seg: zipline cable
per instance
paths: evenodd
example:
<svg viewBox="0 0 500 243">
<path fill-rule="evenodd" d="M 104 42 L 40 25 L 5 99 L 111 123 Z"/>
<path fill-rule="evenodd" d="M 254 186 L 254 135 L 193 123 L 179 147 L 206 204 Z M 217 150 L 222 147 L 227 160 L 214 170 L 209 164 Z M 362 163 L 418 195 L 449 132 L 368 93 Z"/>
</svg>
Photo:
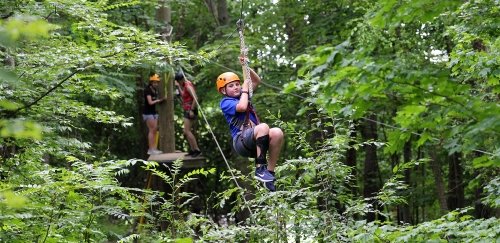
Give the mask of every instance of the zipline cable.
<svg viewBox="0 0 500 243">
<path fill-rule="evenodd" d="M 381 125 L 395 129 L 405 132 L 408 132 L 408 129 L 401 128 L 396 126 L 392 125 L 365 117 L 359 117 L 362 119 Z M 477 149 L 472 149 L 472 151 L 492 156 L 496 155 L 493 153 Z M 265 83 L 261 81 L 261 83 L 262 83 L 276 90 L 283 91 L 283 89 Z M 306 99 L 307 98 L 293 93 L 288 93 L 294 96 L 298 97 L 302 99 Z M 415 132 L 409 132 L 412 134 L 420 137 L 424 136 L 422 134 Z M 431 137 L 430 139 L 434 141 L 441 141 L 437 138 Z"/>
<path fill-rule="evenodd" d="M 215 50 L 217 50 L 217 51 L 223 46 L 228 43 L 228 41 L 238 29 L 239 28 L 235 28 L 231 33 Z"/>
<path fill-rule="evenodd" d="M 246 58 L 248 50 L 245 45 L 242 31 L 243 24 L 243 16 L 244 0 L 242 0 L 241 4 L 240 13 L 240 18 L 237 24 L 241 24 L 242 26 L 237 28 L 239 32 L 240 36 L 240 48 L 241 52 L 245 54 L 245 63 L 244 61 L 246 72 L 245 70 L 246 74 L 249 78 L 249 70 L 247 58 Z M 408 132 L 408 130 L 403 128 L 398 127 L 365 117 L 361 117 L 361 119 L 385 126 L 405 132 Z M 472 149 L 472 151 L 492 156 L 498 156 L 493 153 L 485 151 L 478 149 Z M 264 85 L 272 88 L 281 92 L 283 91 L 283 89 L 272 85 L 268 84 L 261 80 L 260 82 Z M 224 66 L 210 60 L 209 61 L 217 65 L 225 68 L 234 72 L 236 71 Z M 306 97 L 292 93 L 289 94 L 302 99 L 306 99 Z M 422 134 L 415 132 L 409 132 L 420 137 L 424 136 Z M 250 91 L 249 89 L 249 98 L 251 98 L 254 90 Z M 434 141 L 441 141 L 437 138 L 431 137 L 430 139 Z M 252 85 L 250 85 L 249 88 L 252 89 Z"/>
<path fill-rule="evenodd" d="M 398 130 L 405 132 L 408 132 L 408 129 L 403 128 L 392 125 L 365 117 L 360 117 L 360 118 L 371 122 Z M 239 73 L 233 69 L 218 63 L 209 59 L 208 60 L 208 61 L 215 65 L 236 73 Z M 280 88 L 267 83 L 262 80 L 259 82 L 266 86 L 278 91 L 283 92 L 283 88 Z M 497 157 L 497 155 L 491 152 L 486 151 L 478 149 L 472 149 L 472 151 L 487 155 L 493 156 Z M 293 93 L 288 93 L 288 94 L 304 100 L 306 99 L 306 97 Z M 423 134 L 415 132 L 409 132 L 412 134 L 421 137 L 423 136 Z M 431 137 L 430 139 L 434 141 L 441 141 L 437 138 Z M 191 53 L 194 54 L 196 53 Z"/>
</svg>

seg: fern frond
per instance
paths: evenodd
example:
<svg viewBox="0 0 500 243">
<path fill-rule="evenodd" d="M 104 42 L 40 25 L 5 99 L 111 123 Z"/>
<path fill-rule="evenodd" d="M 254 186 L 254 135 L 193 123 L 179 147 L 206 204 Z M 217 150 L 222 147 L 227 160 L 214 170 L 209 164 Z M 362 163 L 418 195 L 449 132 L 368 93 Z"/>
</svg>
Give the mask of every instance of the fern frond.
<svg viewBox="0 0 500 243">
<path fill-rule="evenodd" d="M 134 242 L 134 240 L 136 240 L 140 239 L 140 235 L 138 234 L 132 234 L 128 236 L 119 240 L 118 243 L 121 243 Z"/>
</svg>

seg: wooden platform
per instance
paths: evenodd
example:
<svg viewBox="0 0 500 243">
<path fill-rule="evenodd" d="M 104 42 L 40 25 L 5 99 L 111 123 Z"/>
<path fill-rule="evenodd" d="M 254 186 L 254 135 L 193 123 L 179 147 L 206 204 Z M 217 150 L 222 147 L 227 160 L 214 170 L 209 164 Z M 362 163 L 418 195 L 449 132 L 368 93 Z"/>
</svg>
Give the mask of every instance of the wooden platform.
<svg viewBox="0 0 500 243">
<path fill-rule="evenodd" d="M 155 161 L 159 163 L 164 163 L 166 164 L 171 163 L 179 158 L 183 160 L 183 164 L 182 168 L 200 168 L 205 166 L 205 164 L 206 158 L 202 157 L 201 155 L 196 157 L 194 157 L 188 156 L 186 152 L 175 152 L 173 153 L 164 153 L 156 155 L 152 155 L 151 154 L 147 161 Z"/>
</svg>

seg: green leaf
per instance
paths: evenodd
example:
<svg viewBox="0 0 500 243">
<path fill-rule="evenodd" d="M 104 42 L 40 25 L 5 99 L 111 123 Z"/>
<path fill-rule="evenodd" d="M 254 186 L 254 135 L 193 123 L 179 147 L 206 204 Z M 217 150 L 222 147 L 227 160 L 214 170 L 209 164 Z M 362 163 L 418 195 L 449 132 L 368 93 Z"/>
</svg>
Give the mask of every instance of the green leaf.
<svg viewBox="0 0 500 243">
<path fill-rule="evenodd" d="M 27 199 L 26 198 L 11 191 L 5 191 L 1 193 L 0 194 L 0 200 L 3 196 L 3 201 L 0 201 L 9 207 L 14 208 L 20 208 L 24 207 L 27 201 Z"/>
<path fill-rule="evenodd" d="M 498 167 L 500 166 L 500 160 L 496 159 L 491 159 L 490 156 L 484 155 L 485 156 L 478 157 L 473 160 L 473 164 L 474 168 L 478 168 L 491 167 L 493 166 Z"/>
<path fill-rule="evenodd" d="M 397 165 L 395 165 L 392 170 L 393 174 L 396 174 L 399 168 L 399 166 Z"/>
<path fill-rule="evenodd" d="M 13 102 L 6 100 L 0 100 L 0 107 L 1 107 L 7 110 L 15 110 L 19 108 L 20 106 L 17 104 Z"/>
<path fill-rule="evenodd" d="M 41 130 L 41 126 L 31 121 L 15 120 L 0 120 L 0 137 L 11 137 L 19 139 L 23 138 L 27 138 L 36 139 L 40 140 L 42 136 Z"/>
<path fill-rule="evenodd" d="M 429 133 L 425 132 L 421 134 L 420 135 L 420 136 L 417 142 L 417 147 L 423 146 L 422 145 L 426 142 L 432 138 L 432 137 Z"/>
<path fill-rule="evenodd" d="M 192 243 L 193 241 L 193 239 L 191 238 L 178 238 L 180 239 L 176 239 L 175 242 L 178 243 Z"/>
</svg>

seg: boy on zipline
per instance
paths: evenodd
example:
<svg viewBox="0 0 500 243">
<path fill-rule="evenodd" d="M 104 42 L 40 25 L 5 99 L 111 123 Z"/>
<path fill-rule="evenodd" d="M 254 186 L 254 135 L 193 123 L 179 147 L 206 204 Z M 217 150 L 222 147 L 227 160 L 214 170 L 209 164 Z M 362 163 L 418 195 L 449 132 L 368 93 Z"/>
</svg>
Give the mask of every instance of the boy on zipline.
<svg viewBox="0 0 500 243">
<path fill-rule="evenodd" d="M 225 96 L 220 103 L 221 109 L 229 125 L 233 141 L 233 146 L 236 152 L 242 156 L 255 158 L 256 167 L 255 178 L 264 183 L 267 189 L 271 191 L 275 191 L 275 184 L 274 186 L 275 175 L 274 171 L 284 140 L 284 134 L 280 128 L 271 128 L 265 123 L 260 123 L 256 114 L 250 102 L 249 85 L 251 81 L 253 90 L 257 87 L 261 80 L 254 70 L 250 68 L 250 81 L 248 77 L 244 79 L 243 85 L 241 85 L 239 77 L 233 72 L 227 72 L 219 75 L 216 82 L 218 92 Z M 245 62 L 244 58 L 240 56 L 240 62 Z M 266 158 L 269 149 L 269 162 Z"/>
</svg>

